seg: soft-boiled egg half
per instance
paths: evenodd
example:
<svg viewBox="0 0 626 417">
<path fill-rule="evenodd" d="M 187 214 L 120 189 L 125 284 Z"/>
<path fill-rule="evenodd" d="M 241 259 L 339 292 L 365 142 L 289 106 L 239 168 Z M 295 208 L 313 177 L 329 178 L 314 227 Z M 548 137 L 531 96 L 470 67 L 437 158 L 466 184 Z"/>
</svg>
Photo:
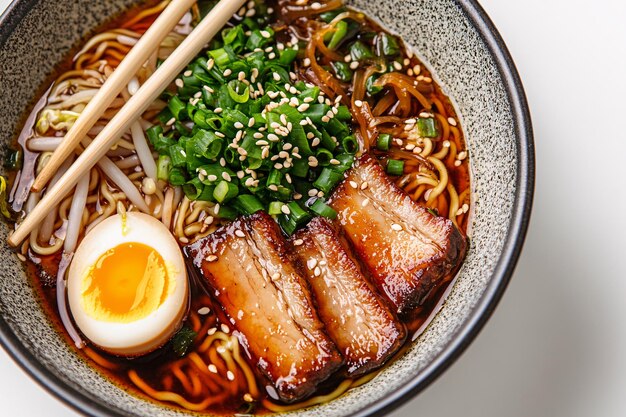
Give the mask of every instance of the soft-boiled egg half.
<svg viewBox="0 0 626 417">
<path fill-rule="evenodd" d="M 185 266 L 181 251 L 175 239 L 163 224 L 149 215 L 129 211 L 124 215 L 115 215 L 104 220 L 85 236 L 75 253 L 68 274 L 68 299 L 71 312 L 78 327 L 89 340 L 107 352 L 125 356 L 136 356 L 148 353 L 165 344 L 178 329 L 187 311 L 189 289 Z"/>
</svg>

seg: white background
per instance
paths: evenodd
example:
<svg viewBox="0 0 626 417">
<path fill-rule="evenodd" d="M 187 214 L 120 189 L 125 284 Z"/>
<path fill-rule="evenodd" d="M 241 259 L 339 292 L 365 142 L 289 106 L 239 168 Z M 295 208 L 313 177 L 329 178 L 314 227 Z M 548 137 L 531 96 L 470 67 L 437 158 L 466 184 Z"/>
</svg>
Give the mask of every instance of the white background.
<svg viewBox="0 0 626 417">
<path fill-rule="evenodd" d="M 461 358 L 438 380 L 415 399 L 390 415 L 394 417 L 426 416 L 431 417 L 541 417 L 620 417 L 626 415 L 626 274 L 622 271 L 626 257 L 622 235 L 626 232 L 625 192 L 626 138 L 624 125 L 626 111 L 626 2 L 619 0 L 481 0 L 507 43 L 525 84 L 534 122 L 537 157 L 537 182 L 533 217 L 524 251 L 513 279 L 500 305 L 484 330 Z M 0 416 L 29 416 L 61 417 L 76 415 L 28 378 L 0 348 Z M 0 6 L 5 7 L 9 0 L 0 0 Z"/>
</svg>

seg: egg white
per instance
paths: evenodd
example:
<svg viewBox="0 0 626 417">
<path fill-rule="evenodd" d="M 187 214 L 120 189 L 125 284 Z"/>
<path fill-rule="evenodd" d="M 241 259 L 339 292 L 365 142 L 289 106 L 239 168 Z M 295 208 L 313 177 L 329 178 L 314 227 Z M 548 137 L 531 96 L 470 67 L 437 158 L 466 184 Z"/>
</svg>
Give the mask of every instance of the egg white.
<svg viewBox="0 0 626 417">
<path fill-rule="evenodd" d="M 68 272 L 67 290 L 70 310 L 77 325 L 83 334 L 94 344 L 111 353 L 126 356 L 136 356 L 151 352 L 166 343 L 178 329 L 187 311 L 189 287 L 183 256 L 177 242 L 166 227 L 156 219 L 148 215 L 129 211 L 124 222 L 122 215 L 111 216 L 96 226 L 85 237 L 76 251 Z M 103 254 L 114 247 L 128 242 L 137 242 L 152 248 L 161 255 L 167 267 L 170 281 L 174 284 L 174 289 L 163 303 L 157 309 L 141 319 L 126 323 L 100 321 L 87 314 L 83 307 L 82 296 L 84 276 Z"/>
</svg>

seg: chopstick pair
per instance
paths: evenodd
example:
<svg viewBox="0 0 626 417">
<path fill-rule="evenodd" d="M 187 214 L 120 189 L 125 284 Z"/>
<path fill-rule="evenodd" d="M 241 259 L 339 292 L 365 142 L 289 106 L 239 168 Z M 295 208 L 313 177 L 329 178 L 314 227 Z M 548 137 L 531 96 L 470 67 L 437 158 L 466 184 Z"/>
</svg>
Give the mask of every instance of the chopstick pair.
<svg viewBox="0 0 626 417">
<path fill-rule="evenodd" d="M 8 239 L 9 246 L 18 246 L 44 218 L 71 190 L 82 176 L 86 175 L 89 171 L 106 153 L 110 148 L 131 126 L 149 106 L 218 32 L 223 26 L 240 8 L 247 0 L 221 0 L 147 80 L 117 113 L 57 182 L 47 190 L 42 199 L 18 226 Z M 196 0 L 173 0 L 171 2 L 126 56 L 83 111 L 32 186 L 36 191 L 41 190 L 63 162 L 75 149 L 87 132 L 91 128 L 149 57 L 155 48 L 176 25 Z"/>
</svg>

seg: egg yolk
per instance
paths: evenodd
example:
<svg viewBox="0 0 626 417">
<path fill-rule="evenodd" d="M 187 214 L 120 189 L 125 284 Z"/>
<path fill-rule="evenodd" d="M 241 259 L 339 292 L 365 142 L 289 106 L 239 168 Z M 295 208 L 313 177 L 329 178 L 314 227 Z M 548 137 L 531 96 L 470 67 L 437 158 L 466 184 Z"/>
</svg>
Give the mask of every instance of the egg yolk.
<svg viewBox="0 0 626 417">
<path fill-rule="evenodd" d="M 82 297 L 83 308 L 88 315 L 95 319 L 102 321 L 126 323 L 142 319 L 158 309 L 173 291 L 174 282 L 170 279 L 167 266 L 161 255 L 154 249 L 144 244 L 133 242 L 121 244 L 102 254 L 97 261 L 84 275 Z"/>
</svg>

